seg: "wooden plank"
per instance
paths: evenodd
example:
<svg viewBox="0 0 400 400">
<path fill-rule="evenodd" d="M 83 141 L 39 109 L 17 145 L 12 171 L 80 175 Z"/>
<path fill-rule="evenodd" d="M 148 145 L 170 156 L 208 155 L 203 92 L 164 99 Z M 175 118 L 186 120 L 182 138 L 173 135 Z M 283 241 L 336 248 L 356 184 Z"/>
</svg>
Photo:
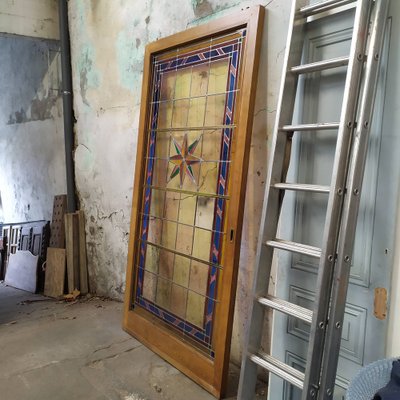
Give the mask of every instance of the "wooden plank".
<svg viewBox="0 0 400 400">
<path fill-rule="evenodd" d="M 80 282 L 79 261 L 79 224 L 78 213 L 74 213 L 73 216 L 73 240 L 74 262 L 74 275 L 75 279 L 74 283 L 74 289 L 75 289 L 79 290 L 80 286 Z"/>
<path fill-rule="evenodd" d="M 65 235 L 64 216 L 66 212 L 67 208 L 67 195 L 58 195 L 54 197 L 53 210 L 52 221 L 51 226 L 50 247 L 63 248 L 65 247 Z"/>
<path fill-rule="evenodd" d="M 74 272 L 73 261 L 74 257 L 73 244 L 73 218 L 72 214 L 65 214 L 64 219 L 65 217 L 65 229 L 66 251 L 67 273 L 68 292 L 71 292 L 74 288 Z"/>
<path fill-rule="evenodd" d="M 37 274 L 38 256 L 34 256 L 28 251 L 18 251 L 14 254 L 10 254 L 9 259 L 5 280 L 5 284 L 13 287 L 35 293 L 37 285 Z"/>
<path fill-rule="evenodd" d="M 81 294 L 88 294 L 88 278 L 87 261 L 86 246 L 85 223 L 85 218 L 83 210 L 78 210 L 79 230 L 79 260 L 80 282 L 80 290 Z"/>
<path fill-rule="evenodd" d="M 65 215 L 65 226 L 66 248 L 67 271 L 68 281 L 68 290 L 70 293 L 75 289 L 79 289 L 79 234 L 78 230 L 79 226 L 78 219 L 78 215 L 75 213 L 69 213 Z"/>
<path fill-rule="evenodd" d="M 46 271 L 45 278 L 44 295 L 47 296 L 57 298 L 64 295 L 64 290 L 66 266 L 66 250 L 59 248 L 48 248 L 47 253 Z"/>
</svg>

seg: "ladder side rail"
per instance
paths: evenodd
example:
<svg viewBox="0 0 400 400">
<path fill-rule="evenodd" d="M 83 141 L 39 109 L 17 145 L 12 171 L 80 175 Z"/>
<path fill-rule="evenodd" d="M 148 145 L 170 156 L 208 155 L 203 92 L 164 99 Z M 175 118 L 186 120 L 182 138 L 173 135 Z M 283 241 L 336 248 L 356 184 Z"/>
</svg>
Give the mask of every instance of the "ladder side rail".
<svg viewBox="0 0 400 400">
<path fill-rule="evenodd" d="M 323 246 L 319 266 L 314 307 L 314 316 L 311 326 L 304 387 L 301 400 L 316 400 L 320 381 L 320 373 L 330 300 L 331 285 L 340 225 L 340 220 L 345 189 L 345 183 L 350 155 L 351 138 L 355 123 L 358 94 L 361 82 L 370 13 L 373 1 L 367 0 L 358 0 L 355 17 L 353 36 L 350 53 L 350 58 L 346 80 L 336 148 L 334 162 L 323 237 Z"/>
<path fill-rule="evenodd" d="M 353 147 L 347 182 L 347 192 L 343 208 L 341 234 L 339 238 L 337 261 L 335 265 L 331 299 L 331 306 L 329 316 L 329 322 L 324 349 L 324 358 L 321 371 L 320 400 L 330 400 L 333 394 L 341 340 L 342 329 L 350 271 L 361 192 L 367 154 L 371 123 L 374 108 L 378 78 L 388 12 L 389 0 L 375 0 L 374 15 L 372 19 L 371 34 L 360 105 L 360 109 Z"/>
<path fill-rule="evenodd" d="M 257 353 L 260 347 L 262 338 L 262 329 L 265 311 L 265 306 L 258 303 L 257 298 L 261 295 L 266 295 L 268 291 L 274 249 L 266 245 L 267 240 L 275 238 L 279 219 L 281 200 L 280 191 L 270 187 L 275 183 L 280 182 L 284 173 L 285 157 L 288 135 L 279 131 L 280 126 L 291 124 L 293 112 L 298 79 L 298 75 L 289 73 L 290 68 L 300 63 L 302 54 L 305 23 L 305 19 L 298 15 L 297 10 L 307 4 L 307 0 L 295 0 L 292 6 L 283 69 L 277 112 L 271 147 L 263 209 L 257 248 L 255 267 L 254 271 L 252 295 L 249 312 L 250 318 L 244 344 L 238 394 L 238 400 L 252 400 L 254 396 L 257 378 L 257 365 L 250 359 L 249 354 Z"/>
</svg>

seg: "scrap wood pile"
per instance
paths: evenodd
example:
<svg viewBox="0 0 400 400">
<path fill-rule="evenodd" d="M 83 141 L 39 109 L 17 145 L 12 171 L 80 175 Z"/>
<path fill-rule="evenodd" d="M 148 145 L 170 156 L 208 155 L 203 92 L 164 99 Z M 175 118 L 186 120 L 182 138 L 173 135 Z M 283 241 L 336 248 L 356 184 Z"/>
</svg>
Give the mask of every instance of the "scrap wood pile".
<svg viewBox="0 0 400 400">
<path fill-rule="evenodd" d="M 59 195 L 54 198 L 53 214 L 51 225 L 49 221 L 40 221 L 15 224 L 5 224 L 0 235 L 0 279 L 4 279 L 5 284 L 34 293 L 42 292 L 47 296 L 55 298 L 62 298 L 68 301 L 75 301 L 77 297 L 88 293 L 88 285 L 85 234 L 85 223 L 83 211 L 79 211 L 75 213 L 67 213 L 67 195 Z"/>
</svg>

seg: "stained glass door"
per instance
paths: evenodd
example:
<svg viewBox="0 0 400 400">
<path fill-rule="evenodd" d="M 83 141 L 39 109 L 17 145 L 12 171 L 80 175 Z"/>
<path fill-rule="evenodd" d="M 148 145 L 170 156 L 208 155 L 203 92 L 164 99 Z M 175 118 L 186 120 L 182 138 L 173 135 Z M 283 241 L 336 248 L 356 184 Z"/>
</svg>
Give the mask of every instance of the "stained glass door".
<svg viewBox="0 0 400 400">
<path fill-rule="evenodd" d="M 232 292 L 223 300 L 224 276 L 228 267 L 228 284 L 237 265 L 237 257 L 228 256 L 227 243 L 237 243 L 233 236 L 234 229 L 228 223 L 231 207 L 239 219 L 237 194 L 243 191 L 243 187 L 237 188 L 231 183 L 236 171 L 246 169 L 244 152 L 249 141 L 243 138 L 247 132 L 238 125 L 239 104 L 250 100 L 241 98 L 245 79 L 246 54 L 256 43 L 248 43 L 249 27 L 247 23 L 222 33 L 197 40 L 189 45 L 184 44 L 148 57 L 149 79 L 147 110 L 147 120 L 144 126 L 142 155 L 140 167 L 142 173 L 137 208 L 134 203 L 135 230 L 131 235 L 131 246 L 136 249 L 132 255 L 132 289 L 127 298 L 129 310 L 143 315 L 170 335 L 196 350 L 211 366 L 215 364 L 221 338 L 214 332 L 219 332 L 218 321 L 226 319 L 222 303 L 227 302 L 231 314 Z M 252 10 L 259 16 L 260 8 Z M 236 148 L 242 142 L 243 148 Z"/>
<path fill-rule="evenodd" d="M 224 227 L 224 214 L 229 202 L 228 195 L 231 143 L 234 132 L 233 122 L 235 98 L 237 93 L 241 48 L 244 44 L 246 31 L 242 29 L 216 41 L 208 40 L 200 45 L 198 50 L 180 49 L 170 57 L 155 57 L 153 61 L 154 72 L 151 125 L 147 153 L 146 179 L 141 219 L 142 229 L 138 270 L 138 279 L 135 303 L 161 318 L 182 334 L 198 342 L 209 355 L 213 357 L 212 334 L 215 304 L 218 299 L 218 281 L 223 271 L 221 263 L 222 244 L 226 234 Z"/>
</svg>

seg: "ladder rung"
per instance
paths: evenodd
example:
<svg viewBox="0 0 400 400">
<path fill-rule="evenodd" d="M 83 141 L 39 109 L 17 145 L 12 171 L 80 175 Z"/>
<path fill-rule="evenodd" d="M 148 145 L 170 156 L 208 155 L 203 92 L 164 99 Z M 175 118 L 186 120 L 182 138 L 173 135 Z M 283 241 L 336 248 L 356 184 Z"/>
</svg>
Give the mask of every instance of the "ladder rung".
<svg viewBox="0 0 400 400">
<path fill-rule="evenodd" d="M 307 184 L 285 183 L 277 183 L 271 186 L 274 187 L 272 188 L 287 190 L 298 191 L 302 191 L 318 193 L 328 193 L 330 192 L 330 188 L 329 186 L 319 185 Z"/>
<path fill-rule="evenodd" d="M 313 312 L 310 310 L 293 303 L 284 300 L 271 295 L 267 295 L 266 297 L 260 297 L 256 300 L 261 304 L 299 319 L 309 324 L 312 322 Z"/>
<path fill-rule="evenodd" d="M 313 246 L 307 245 L 285 240 L 279 239 L 271 240 L 265 242 L 268 246 L 283 250 L 306 255 L 316 258 L 320 258 L 321 254 L 321 249 Z"/>
<path fill-rule="evenodd" d="M 317 123 L 315 124 L 308 124 L 290 125 L 286 125 L 281 128 L 280 127 L 280 131 L 288 132 L 301 131 L 305 131 L 326 130 L 334 130 L 339 128 L 340 124 L 338 123 Z"/>
<path fill-rule="evenodd" d="M 310 5 L 300 8 L 299 12 L 302 16 L 306 17 L 330 10 L 351 3 L 355 2 L 355 0 L 329 0 L 325 1 L 322 1 L 318 3 Z"/>
<path fill-rule="evenodd" d="M 327 60 L 324 60 L 306 64 L 296 66 L 291 68 L 290 71 L 294 73 L 302 74 L 307 73 L 329 69 L 347 65 L 349 61 L 348 55 L 343 57 L 339 57 Z"/>
<path fill-rule="evenodd" d="M 280 361 L 273 357 L 262 352 L 259 352 L 257 355 L 253 354 L 249 355 L 250 360 L 256 364 L 276 375 L 299 388 L 303 390 L 304 375 L 303 373 L 288 365 Z"/>
</svg>

